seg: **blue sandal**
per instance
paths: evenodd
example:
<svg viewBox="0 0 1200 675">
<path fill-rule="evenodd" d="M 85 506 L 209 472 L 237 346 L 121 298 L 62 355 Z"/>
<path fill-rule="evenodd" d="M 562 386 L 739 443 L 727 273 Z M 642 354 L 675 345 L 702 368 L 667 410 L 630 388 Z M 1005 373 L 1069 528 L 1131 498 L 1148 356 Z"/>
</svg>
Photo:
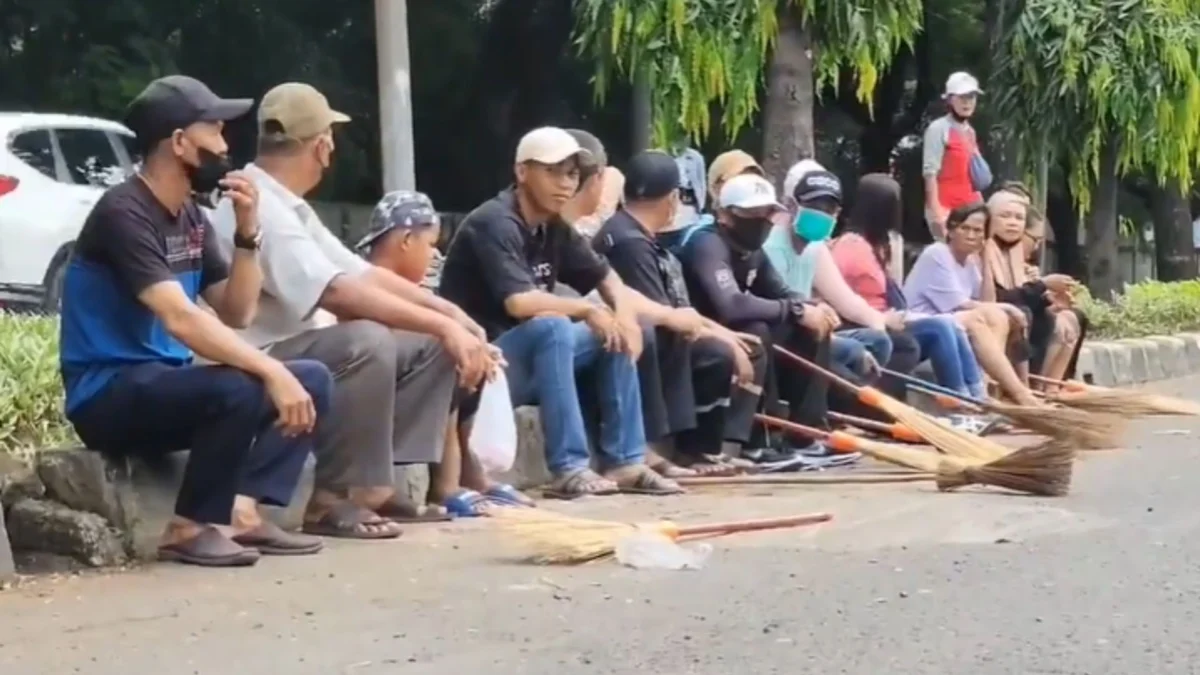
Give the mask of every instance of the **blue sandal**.
<svg viewBox="0 0 1200 675">
<path fill-rule="evenodd" d="M 487 516 L 492 505 L 488 498 L 475 490 L 463 490 L 445 499 L 442 504 L 449 514 L 458 518 L 470 518 Z"/>
<path fill-rule="evenodd" d="M 531 498 L 517 490 L 512 485 L 500 483 L 496 483 L 482 494 L 487 500 L 499 506 L 535 508 L 537 503 Z"/>
</svg>

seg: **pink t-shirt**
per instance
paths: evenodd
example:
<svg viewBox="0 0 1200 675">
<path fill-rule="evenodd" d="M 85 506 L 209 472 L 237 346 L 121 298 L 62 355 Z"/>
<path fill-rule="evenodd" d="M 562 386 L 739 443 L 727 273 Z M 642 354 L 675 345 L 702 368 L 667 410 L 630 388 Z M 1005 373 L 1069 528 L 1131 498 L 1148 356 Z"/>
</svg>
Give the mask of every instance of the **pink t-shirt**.
<svg viewBox="0 0 1200 675">
<path fill-rule="evenodd" d="M 884 270 L 879 263 L 869 242 L 858 233 L 846 233 L 833 240 L 830 245 L 834 260 L 843 277 L 852 290 L 867 301 L 871 307 L 881 312 L 887 310 L 887 278 Z"/>
</svg>

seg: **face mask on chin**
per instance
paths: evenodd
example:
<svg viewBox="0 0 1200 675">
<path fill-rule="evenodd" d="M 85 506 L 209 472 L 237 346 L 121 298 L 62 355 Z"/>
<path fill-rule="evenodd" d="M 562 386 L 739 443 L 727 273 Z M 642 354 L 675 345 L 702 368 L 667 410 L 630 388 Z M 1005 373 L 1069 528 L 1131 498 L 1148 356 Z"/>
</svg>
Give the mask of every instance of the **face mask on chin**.
<svg viewBox="0 0 1200 675">
<path fill-rule="evenodd" d="M 220 155 L 203 148 L 198 148 L 199 163 L 195 165 L 185 163 L 185 168 L 192 192 L 199 195 L 208 195 L 218 189 L 220 181 L 233 169 L 228 156 Z"/>
<path fill-rule="evenodd" d="M 752 252 L 761 249 L 770 232 L 773 225 L 771 218 L 751 217 L 735 217 L 731 225 L 726 228 L 730 240 L 740 249 L 744 252 Z"/>
</svg>

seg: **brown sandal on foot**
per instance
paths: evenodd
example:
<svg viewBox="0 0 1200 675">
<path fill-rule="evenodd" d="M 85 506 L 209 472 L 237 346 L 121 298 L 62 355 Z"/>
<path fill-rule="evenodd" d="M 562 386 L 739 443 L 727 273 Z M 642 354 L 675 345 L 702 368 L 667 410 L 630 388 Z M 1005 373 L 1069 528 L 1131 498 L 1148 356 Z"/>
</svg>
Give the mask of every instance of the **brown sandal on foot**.
<svg viewBox="0 0 1200 675">
<path fill-rule="evenodd" d="M 261 556 L 257 550 L 240 545 L 227 537 L 215 527 L 208 526 L 201 530 L 199 534 L 189 539 L 172 544 L 160 546 L 157 551 L 158 560 L 208 567 L 238 567 L 255 565 Z"/>
<path fill-rule="evenodd" d="M 325 537 L 346 539 L 369 540 L 395 539 L 402 534 L 394 522 L 367 509 L 358 506 L 348 501 L 342 501 L 335 505 L 317 520 L 304 523 L 302 531 L 307 534 Z"/>
<path fill-rule="evenodd" d="M 247 532 L 234 536 L 232 541 L 247 548 L 254 549 L 264 555 L 276 555 L 280 556 L 299 555 L 311 555 L 321 551 L 324 544 L 319 537 L 288 532 L 269 521 L 264 521 L 257 527 Z"/>
<path fill-rule="evenodd" d="M 609 477 L 617 483 L 621 493 L 658 496 L 665 496 L 681 494 L 687 492 L 673 480 L 664 477 L 645 464 L 628 467 L 624 467 L 608 473 Z"/>
<path fill-rule="evenodd" d="M 571 500 L 586 496 L 601 496 L 617 494 L 621 492 L 619 486 L 612 480 L 601 476 L 590 469 L 585 468 L 564 474 L 558 477 L 548 486 L 543 491 L 543 497 L 548 498 L 566 500 Z"/>
</svg>

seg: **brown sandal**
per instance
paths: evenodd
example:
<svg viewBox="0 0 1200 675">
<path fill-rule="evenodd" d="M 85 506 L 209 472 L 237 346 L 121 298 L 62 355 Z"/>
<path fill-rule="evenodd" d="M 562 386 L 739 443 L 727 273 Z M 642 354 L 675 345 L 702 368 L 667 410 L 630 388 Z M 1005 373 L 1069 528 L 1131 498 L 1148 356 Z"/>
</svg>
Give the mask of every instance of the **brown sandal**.
<svg viewBox="0 0 1200 675">
<path fill-rule="evenodd" d="M 346 539 L 369 540 L 395 539 L 402 534 L 394 522 L 367 509 L 358 506 L 348 501 L 343 501 L 338 503 L 316 521 L 303 523 L 302 531 L 307 534 L 325 537 Z"/>
<path fill-rule="evenodd" d="M 603 477 L 590 469 L 584 468 L 561 475 L 543 490 L 543 497 L 548 498 L 566 500 L 571 500 L 586 496 L 601 496 L 617 494 L 621 492 L 617 483 L 608 478 Z"/>
<path fill-rule="evenodd" d="M 317 537 L 287 532 L 270 521 L 265 521 L 257 527 L 245 533 L 234 536 L 233 541 L 241 546 L 255 550 L 264 555 L 276 555 L 280 556 L 297 555 L 308 555 L 320 552 L 323 548 L 323 542 Z"/>
<path fill-rule="evenodd" d="M 665 496 L 681 494 L 687 492 L 678 483 L 657 473 L 654 469 L 644 464 L 626 467 L 609 472 L 608 476 L 616 482 L 621 493 L 660 496 Z"/>
<path fill-rule="evenodd" d="M 158 560 L 208 567 L 237 567 L 254 565 L 260 559 L 260 554 L 257 550 L 240 545 L 227 537 L 215 527 L 208 526 L 201 530 L 199 534 L 189 539 L 172 544 L 160 546 L 157 551 Z"/>
</svg>

